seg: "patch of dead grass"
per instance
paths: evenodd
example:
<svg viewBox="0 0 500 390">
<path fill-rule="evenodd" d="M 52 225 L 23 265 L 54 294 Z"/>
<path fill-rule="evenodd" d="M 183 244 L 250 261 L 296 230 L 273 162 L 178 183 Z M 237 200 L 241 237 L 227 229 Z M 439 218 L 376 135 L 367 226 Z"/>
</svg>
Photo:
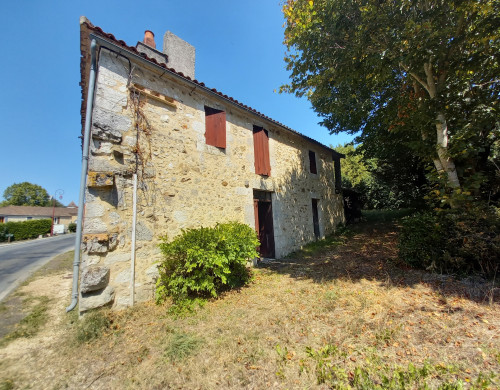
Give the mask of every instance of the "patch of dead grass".
<svg viewBox="0 0 500 390">
<path fill-rule="evenodd" d="M 346 376 L 347 383 L 353 383 L 356 371 L 406 373 L 410 364 L 419 367 L 430 366 L 427 382 L 434 388 L 444 380 L 461 380 L 466 388 L 481 374 L 500 372 L 500 304 L 470 300 L 459 281 L 395 266 L 395 230 L 385 224 L 359 231 L 343 245 L 306 258 L 297 257 L 256 269 L 254 281 L 247 287 L 227 293 L 219 300 L 211 301 L 191 315 L 178 318 L 166 315 L 167 307 L 148 302 L 124 311 L 111 313 L 113 325 L 98 339 L 78 346 L 74 341 L 75 324 L 65 320 L 64 307 L 69 300 L 70 287 L 68 282 L 63 301 L 50 310 L 51 320 L 34 339 L 17 339 L 6 349 L 0 349 L 0 376 L 15 383 L 17 387 L 49 388 L 140 389 L 188 388 L 195 389 L 329 388 L 333 386 L 332 372 Z M 329 351 L 320 362 L 331 371 L 318 371 L 318 351 Z M 179 359 L 170 359 L 167 354 L 188 351 Z M 28 292 L 43 286 L 31 284 L 26 287 Z M 42 283 L 46 288 L 58 284 L 53 280 L 51 284 Z M 326 383 L 317 380 L 324 374 Z"/>
</svg>

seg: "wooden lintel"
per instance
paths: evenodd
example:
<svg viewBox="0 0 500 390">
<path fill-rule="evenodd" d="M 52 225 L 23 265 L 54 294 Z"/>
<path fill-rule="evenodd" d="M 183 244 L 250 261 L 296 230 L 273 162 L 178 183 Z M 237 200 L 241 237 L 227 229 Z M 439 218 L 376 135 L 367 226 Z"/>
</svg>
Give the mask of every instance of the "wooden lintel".
<svg viewBox="0 0 500 390">
<path fill-rule="evenodd" d="M 172 107 L 176 108 L 176 101 L 172 98 L 148 88 L 136 83 L 131 83 L 130 88 L 134 89 L 144 95 L 155 100 Z"/>
</svg>

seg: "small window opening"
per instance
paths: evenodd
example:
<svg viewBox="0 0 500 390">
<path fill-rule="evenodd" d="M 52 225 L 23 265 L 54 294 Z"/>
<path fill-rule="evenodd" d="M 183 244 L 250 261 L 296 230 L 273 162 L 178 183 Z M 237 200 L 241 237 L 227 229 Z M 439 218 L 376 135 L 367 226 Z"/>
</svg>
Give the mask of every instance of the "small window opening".
<svg viewBox="0 0 500 390">
<path fill-rule="evenodd" d="M 315 152 L 313 151 L 309 151 L 310 173 L 317 174 L 316 156 Z"/>
</svg>

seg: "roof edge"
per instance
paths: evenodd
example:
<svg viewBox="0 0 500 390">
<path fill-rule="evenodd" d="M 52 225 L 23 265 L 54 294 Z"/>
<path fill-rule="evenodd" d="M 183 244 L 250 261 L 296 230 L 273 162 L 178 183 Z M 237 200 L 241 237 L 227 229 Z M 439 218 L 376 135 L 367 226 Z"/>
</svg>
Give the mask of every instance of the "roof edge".
<svg viewBox="0 0 500 390">
<path fill-rule="evenodd" d="M 80 16 L 81 36 L 81 61 L 82 81 L 80 84 L 82 88 L 82 113 L 86 104 L 87 94 L 84 75 L 83 73 L 87 67 L 83 62 L 87 62 L 83 50 L 87 45 L 83 42 L 84 36 L 83 31 L 85 27 L 92 31 L 87 37 L 94 34 L 106 43 L 117 46 L 126 51 L 139 60 L 147 62 L 156 67 L 175 76 L 184 81 L 201 88 L 208 93 L 228 102 L 241 109 L 259 117 L 289 132 L 332 152 L 334 158 L 345 158 L 345 155 L 342 154 L 316 140 L 289 127 L 276 120 L 271 118 L 251 107 L 246 105 L 214 88 L 207 87 L 204 83 L 185 75 L 181 72 L 178 72 L 163 63 L 159 63 L 153 58 L 149 57 L 143 53 L 139 53 L 135 47 L 127 45 L 124 41 L 115 39 L 114 34 L 106 33 L 99 27 L 94 26 L 85 16 Z M 82 129 L 84 126 L 84 115 L 82 114 Z"/>
</svg>

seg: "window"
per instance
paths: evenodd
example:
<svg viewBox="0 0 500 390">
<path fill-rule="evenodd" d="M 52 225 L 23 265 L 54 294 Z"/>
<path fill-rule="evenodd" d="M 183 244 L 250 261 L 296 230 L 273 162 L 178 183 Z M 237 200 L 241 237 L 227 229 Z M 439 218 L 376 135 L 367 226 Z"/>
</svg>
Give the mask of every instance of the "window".
<svg viewBox="0 0 500 390">
<path fill-rule="evenodd" d="M 205 106 L 205 126 L 206 130 L 205 132 L 206 144 L 214 146 L 220 148 L 226 148 L 226 114 L 224 111 L 212 108 Z"/>
<path fill-rule="evenodd" d="M 317 174 L 316 157 L 316 155 L 314 151 L 309 151 L 310 173 Z"/>
<path fill-rule="evenodd" d="M 34 219 L 32 218 L 34 217 L 29 216 L 25 219 L 30 220 Z"/>
<path fill-rule="evenodd" d="M 4 216 L 0 216 L 0 223 L 4 223 Z"/>
<path fill-rule="evenodd" d="M 268 131 L 263 128 L 259 126 L 253 126 L 254 155 L 255 163 L 255 173 L 260 175 L 271 176 L 271 170 L 269 152 L 269 138 Z"/>
</svg>

